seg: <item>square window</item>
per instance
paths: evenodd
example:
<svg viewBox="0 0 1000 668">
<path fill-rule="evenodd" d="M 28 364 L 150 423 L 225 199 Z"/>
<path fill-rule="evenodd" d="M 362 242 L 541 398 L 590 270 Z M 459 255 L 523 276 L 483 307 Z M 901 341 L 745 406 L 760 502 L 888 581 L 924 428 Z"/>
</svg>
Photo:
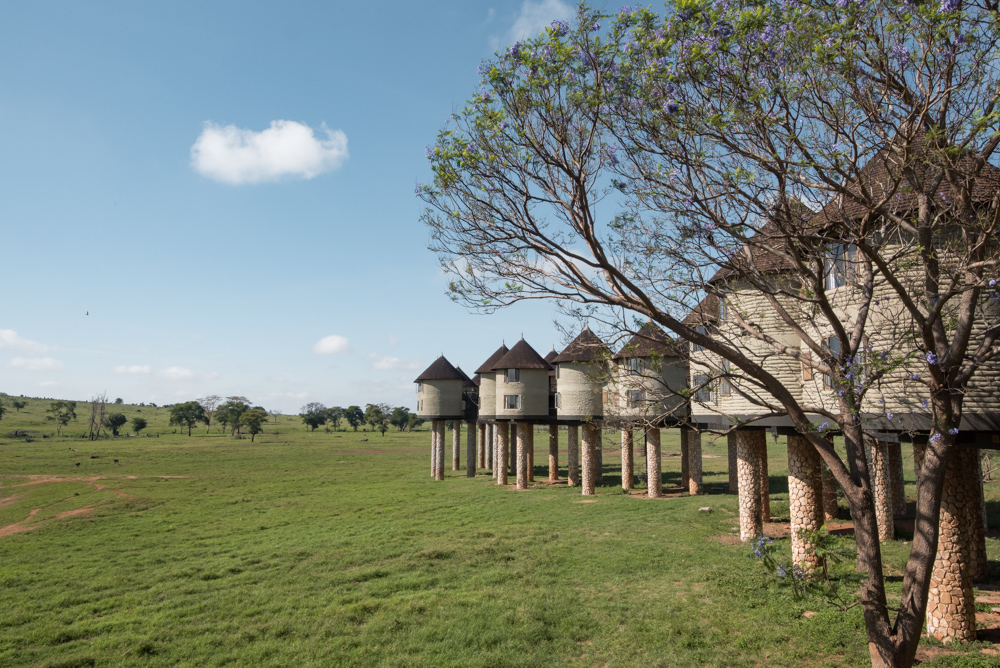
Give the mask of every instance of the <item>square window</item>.
<svg viewBox="0 0 1000 668">
<path fill-rule="evenodd" d="M 722 369 L 724 377 L 722 378 L 720 391 L 723 396 L 730 396 L 732 393 L 732 386 L 728 376 L 730 373 L 730 362 L 727 360 L 723 360 L 722 365 Z"/>
<path fill-rule="evenodd" d="M 521 407 L 521 395 L 505 395 L 505 409 L 510 410 L 519 410 Z"/>
<path fill-rule="evenodd" d="M 640 375 L 643 370 L 643 360 L 640 358 L 630 358 L 628 361 L 628 366 L 630 375 Z"/>
<path fill-rule="evenodd" d="M 629 407 L 633 408 L 637 407 L 642 403 L 644 398 L 644 394 L 642 390 L 629 390 L 628 395 Z"/>
<path fill-rule="evenodd" d="M 696 391 L 695 396 L 697 401 L 704 402 L 712 402 L 712 394 L 708 376 L 699 374 L 695 378 L 695 383 Z"/>
<path fill-rule="evenodd" d="M 840 340 L 834 336 L 828 338 L 826 342 L 831 353 L 835 359 L 839 358 L 841 351 Z M 834 386 L 833 378 L 828 374 L 824 374 L 824 386 L 831 390 Z"/>
</svg>

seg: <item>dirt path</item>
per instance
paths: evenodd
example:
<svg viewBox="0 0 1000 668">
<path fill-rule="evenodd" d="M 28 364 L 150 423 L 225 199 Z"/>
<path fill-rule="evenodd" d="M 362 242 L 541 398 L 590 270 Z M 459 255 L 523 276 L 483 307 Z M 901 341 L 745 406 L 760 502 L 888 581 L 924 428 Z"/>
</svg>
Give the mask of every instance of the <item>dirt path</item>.
<svg viewBox="0 0 1000 668">
<path fill-rule="evenodd" d="M 16 488 L 50 483 L 81 482 L 86 483 L 93 487 L 95 492 L 106 491 L 114 494 L 118 499 L 111 504 L 134 498 L 129 493 L 109 486 L 110 482 L 97 482 L 101 480 L 112 480 L 101 476 L 85 477 L 74 477 L 30 475 L 8 477 L 27 478 L 29 481 L 9 486 Z M 51 521 L 88 514 L 97 508 L 108 505 L 108 503 L 96 503 L 96 504 L 68 510 L 36 522 L 32 522 L 34 517 L 47 506 L 32 509 L 24 520 L 0 527 L 0 538 L 32 530 Z M 0 508 L 12 506 L 24 497 L 25 493 L 16 493 L 11 496 L 0 500 Z M 49 504 L 49 506 L 69 501 L 78 497 L 74 495 Z M 189 476 L 148 476 L 159 478 L 185 478 Z M 123 479 L 137 479 L 137 476 L 128 476 Z"/>
</svg>

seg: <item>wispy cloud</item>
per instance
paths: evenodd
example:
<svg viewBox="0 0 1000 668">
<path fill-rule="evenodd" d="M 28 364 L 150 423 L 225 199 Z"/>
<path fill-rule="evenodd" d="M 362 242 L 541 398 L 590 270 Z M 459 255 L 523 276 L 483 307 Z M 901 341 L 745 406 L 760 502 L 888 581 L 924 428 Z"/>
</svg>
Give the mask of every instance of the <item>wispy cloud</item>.
<svg viewBox="0 0 1000 668">
<path fill-rule="evenodd" d="M 571 18 L 575 11 L 572 6 L 560 0 L 525 0 L 520 11 L 506 37 L 508 43 L 528 38 L 537 37 L 542 30 L 550 25 L 554 20 L 561 19 L 565 20 Z"/>
<path fill-rule="evenodd" d="M 173 380 L 180 380 L 192 378 L 195 374 L 189 369 L 178 366 L 172 366 L 163 369 L 157 372 L 157 375 L 164 379 Z"/>
<path fill-rule="evenodd" d="M 60 384 L 55 381 L 48 380 L 46 381 L 42 381 L 38 383 L 38 386 L 43 387 L 56 387 Z"/>
<path fill-rule="evenodd" d="M 304 399 L 310 395 L 306 392 L 300 392 L 296 393 L 290 392 L 275 392 L 267 394 L 267 397 L 272 398 L 278 398 L 285 397 L 297 399 Z"/>
<path fill-rule="evenodd" d="M 61 368 L 64 366 L 62 362 L 50 357 L 39 357 L 27 358 L 18 356 L 12 359 L 9 363 L 11 367 L 27 369 L 28 370 L 49 370 Z"/>
<path fill-rule="evenodd" d="M 148 365 L 121 365 L 113 367 L 114 373 L 123 374 L 147 374 L 151 373 L 151 367 Z"/>
<path fill-rule="evenodd" d="M 290 177 L 311 179 L 320 174 L 338 168 L 348 157 L 348 141 L 344 132 L 330 129 L 322 125 L 318 136 L 308 125 L 289 120 L 273 120 L 269 128 L 258 132 L 229 125 L 223 126 L 208 121 L 191 149 L 192 166 L 199 173 L 216 181 L 236 185 L 276 181 Z"/>
<path fill-rule="evenodd" d="M 0 348 L 5 348 L 24 351 L 31 353 L 43 353 L 49 351 L 49 346 L 19 336 L 15 330 L 7 329 L 0 329 Z"/>
<path fill-rule="evenodd" d="M 339 354 L 347 352 L 350 350 L 349 342 L 347 338 L 339 335 L 330 335 L 321 339 L 313 346 L 312 351 L 315 354 Z"/>
<path fill-rule="evenodd" d="M 370 353 L 367 358 L 373 368 L 381 370 L 414 370 L 419 368 L 419 360 L 410 360 L 404 361 L 397 357 L 385 356 L 381 356 L 374 353 Z"/>
</svg>

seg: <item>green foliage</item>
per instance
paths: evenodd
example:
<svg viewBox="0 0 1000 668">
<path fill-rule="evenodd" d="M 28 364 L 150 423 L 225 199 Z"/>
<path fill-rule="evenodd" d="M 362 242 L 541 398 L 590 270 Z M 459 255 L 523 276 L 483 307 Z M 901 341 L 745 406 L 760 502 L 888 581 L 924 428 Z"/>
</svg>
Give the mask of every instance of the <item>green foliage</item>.
<svg viewBox="0 0 1000 668">
<path fill-rule="evenodd" d="M 411 415 L 407 407 L 394 407 L 389 418 L 389 423 L 400 431 L 404 431 L 409 427 Z"/>
<path fill-rule="evenodd" d="M 364 421 L 365 415 L 359 406 L 353 405 L 344 410 L 343 417 L 353 429 L 355 431 Z"/>
<path fill-rule="evenodd" d="M 256 434 L 262 433 L 263 429 L 263 425 L 267 422 L 268 414 L 263 408 L 256 407 L 246 411 L 242 416 L 243 421 L 252 436 L 252 442 L 254 442 Z"/>
<path fill-rule="evenodd" d="M 61 428 L 66 426 L 72 420 L 76 419 L 76 401 L 64 401 L 60 400 L 51 402 L 47 411 L 46 419 L 53 422 L 57 425 L 57 434 L 61 434 Z"/>
<path fill-rule="evenodd" d="M 115 405 L 122 405 L 124 404 L 124 400 L 123 399 L 119 397 L 120 398 L 116 398 L 114 402 Z"/>
<path fill-rule="evenodd" d="M 206 419 L 204 408 L 196 401 L 183 402 L 185 403 L 175 404 L 170 410 L 170 425 L 186 426 L 188 430 L 188 436 L 190 437 L 193 426 L 198 422 Z"/>
<path fill-rule="evenodd" d="M 305 425 L 309 426 L 311 431 L 315 431 L 316 428 L 326 423 L 329 416 L 328 410 L 322 403 L 312 402 L 307 404 L 300 409 L 300 417 Z"/>
<path fill-rule="evenodd" d="M 136 416 L 131 419 L 132 430 L 137 434 L 143 430 L 149 425 L 146 419 L 140 416 Z"/>
<path fill-rule="evenodd" d="M 112 429 L 113 436 L 117 437 L 119 434 L 119 430 L 129 419 L 122 413 L 117 412 L 108 414 L 105 419 L 105 425 Z"/>
<path fill-rule="evenodd" d="M 381 403 L 379 404 L 367 404 L 365 410 L 364 417 L 367 424 L 371 425 L 374 431 L 379 431 L 384 437 L 389 425 L 390 416 L 392 411 L 388 404 Z"/>
<path fill-rule="evenodd" d="M 0 397 L 0 419 L 2 419 L 4 414 L 8 410 L 4 405 L 2 399 L 2 397 Z"/>
<path fill-rule="evenodd" d="M 11 404 L 15 409 L 16 412 L 20 412 L 21 409 L 27 406 L 27 402 L 24 400 L 16 399 L 12 400 Z"/>
<path fill-rule="evenodd" d="M 250 409 L 249 404 L 240 397 L 228 397 L 229 400 L 217 407 L 214 414 L 217 421 L 222 424 L 224 429 L 228 427 L 230 434 L 234 433 L 239 434 L 240 430 L 243 425 L 243 416 L 246 411 Z"/>
</svg>

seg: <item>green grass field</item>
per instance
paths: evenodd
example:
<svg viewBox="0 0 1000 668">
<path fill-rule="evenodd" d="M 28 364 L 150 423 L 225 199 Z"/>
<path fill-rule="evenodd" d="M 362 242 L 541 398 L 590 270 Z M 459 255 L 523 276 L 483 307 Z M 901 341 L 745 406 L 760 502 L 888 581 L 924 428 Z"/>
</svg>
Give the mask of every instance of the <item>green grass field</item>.
<svg viewBox="0 0 1000 668">
<path fill-rule="evenodd" d="M 30 399 L 28 407 L 0 420 L 0 666 L 236 665 L 261 666 L 864 666 L 868 661 L 859 608 L 842 613 L 815 601 L 794 601 L 736 539 L 737 497 L 727 494 L 654 500 L 621 494 L 616 434 L 606 434 L 605 483 L 587 503 L 577 489 L 547 483 L 547 437 L 536 437 L 536 484 L 527 493 L 493 486 L 487 473 L 470 480 L 450 469 L 443 483 L 430 479 L 430 433 L 307 432 L 295 417 L 283 416 L 253 443 L 200 429 L 191 438 L 167 425 L 167 410 L 130 406 L 115 408 L 149 419 L 148 437 L 86 440 L 84 411 L 58 438 L 43 416 L 48 402 Z M 772 515 L 787 517 L 785 446 L 769 439 Z M 707 445 L 705 467 L 707 486 L 726 486 L 725 443 Z M 978 653 L 990 644 L 977 642 L 966 654 L 942 655 L 929 665 L 987 666 L 995 658 Z M 663 444 L 666 487 L 679 482 L 678 433 L 666 431 Z M 889 572 L 899 572 L 909 546 L 898 540 L 884 549 Z M 30 442 L 9 435 L 15 429 L 37 429 Z M 989 539 L 990 560 L 1000 559 L 998 540 Z"/>
</svg>

